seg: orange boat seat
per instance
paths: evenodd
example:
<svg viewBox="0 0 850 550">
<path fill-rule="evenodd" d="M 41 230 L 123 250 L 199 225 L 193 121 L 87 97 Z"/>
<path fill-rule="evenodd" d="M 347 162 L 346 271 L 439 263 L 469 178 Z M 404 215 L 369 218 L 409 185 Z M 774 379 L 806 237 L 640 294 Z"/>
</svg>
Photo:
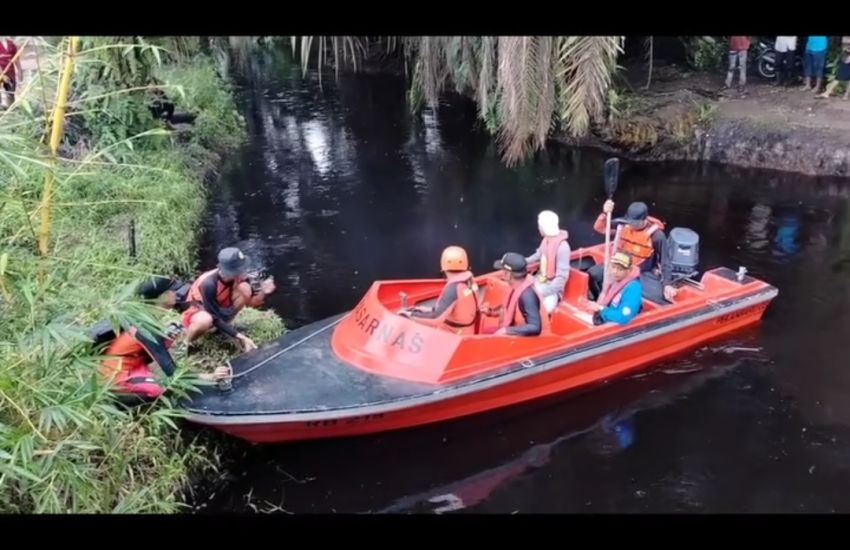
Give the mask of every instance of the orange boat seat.
<svg viewBox="0 0 850 550">
<path fill-rule="evenodd" d="M 580 298 L 587 299 L 589 288 L 589 275 L 585 272 L 571 267 L 569 277 L 566 284 L 563 301 L 568 302 L 575 305 L 578 304 Z"/>
</svg>

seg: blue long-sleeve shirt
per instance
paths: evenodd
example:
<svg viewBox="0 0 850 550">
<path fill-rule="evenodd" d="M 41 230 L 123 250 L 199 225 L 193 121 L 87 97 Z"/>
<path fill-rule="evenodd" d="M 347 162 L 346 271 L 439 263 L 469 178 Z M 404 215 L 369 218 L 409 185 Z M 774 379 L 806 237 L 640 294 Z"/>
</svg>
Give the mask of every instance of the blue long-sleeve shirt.
<svg viewBox="0 0 850 550">
<path fill-rule="evenodd" d="M 634 279 L 623 289 L 618 306 L 608 306 L 600 311 L 600 316 L 604 322 L 615 322 L 619 324 L 626 324 L 632 320 L 640 311 L 642 303 L 642 286 L 639 279 Z"/>
</svg>

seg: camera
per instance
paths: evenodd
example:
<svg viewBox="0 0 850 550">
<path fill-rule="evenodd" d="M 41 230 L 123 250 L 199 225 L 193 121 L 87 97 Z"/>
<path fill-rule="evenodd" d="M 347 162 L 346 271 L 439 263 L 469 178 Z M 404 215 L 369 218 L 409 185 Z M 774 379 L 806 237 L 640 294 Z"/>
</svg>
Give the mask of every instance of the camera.
<svg viewBox="0 0 850 550">
<path fill-rule="evenodd" d="M 270 276 L 267 270 L 263 268 L 250 270 L 247 274 L 247 280 L 252 290 L 252 294 L 258 294 L 262 292 L 261 288 L 262 282 Z"/>
</svg>

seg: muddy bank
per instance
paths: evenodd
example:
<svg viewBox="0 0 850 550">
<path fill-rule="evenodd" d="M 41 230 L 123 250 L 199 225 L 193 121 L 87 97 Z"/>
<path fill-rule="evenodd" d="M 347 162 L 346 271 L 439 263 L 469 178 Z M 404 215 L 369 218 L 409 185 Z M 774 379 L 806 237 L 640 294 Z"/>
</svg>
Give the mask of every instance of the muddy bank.
<svg viewBox="0 0 850 550">
<path fill-rule="evenodd" d="M 580 141 L 565 137 L 555 138 L 565 143 L 597 146 L 635 160 L 655 161 L 676 160 L 711 161 L 746 167 L 772 169 L 818 176 L 850 176 L 850 103 L 837 97 L 822 99 L 797 87 L 779 88 L 751 76 L 746 90 L 721 92 L 722 75 L 694 75 L 668 70 L 661 73 L 649 90 L 636 87 L 613 104 L 613 111 L 606 124 L 596 129 L 591 137 Z"/>
</svg>

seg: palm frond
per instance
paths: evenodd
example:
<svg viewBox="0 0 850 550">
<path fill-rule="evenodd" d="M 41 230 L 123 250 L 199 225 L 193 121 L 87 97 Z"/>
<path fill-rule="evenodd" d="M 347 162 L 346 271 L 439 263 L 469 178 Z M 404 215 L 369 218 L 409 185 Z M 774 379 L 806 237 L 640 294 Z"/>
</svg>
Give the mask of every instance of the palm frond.
<svg viewBox="0 0 850 550">
<path fill-rule="evenodd" d="M 300 65 L 305 76 L 310 67 L 310 61 L 314 43 L 317 43 L 316 53 L 317 69 L 320 81 L 323 69 L 329 57 L 333 57 L 334 68 L 337 78 L 341 68 L 350 66 L 352 70 L 357 71 L 362 60 L 366 54 L 366 38 L 354 36 L 303 36 L 299 37 L 293 36 L 290 40 L 290 45 L 293 52 L 300 51 Z"/>
<path fill-rule="evenodd" d="M 479 54 L 479 73 L 477 91 L 477 98 L 479 107 L 479 111 L 484 119 L 490 111 L 492 102 L 495 100 L 494 93 L 496 86 L 496 65 L 497 61 L 496 50 L 497 38 L 492 36 L 484 36 L 481 40 L 481 44 Z"/>
<path fill-rule="evenodd" d="M 512 165 L 528 155 L 532 150 L 542 147 L 551 124 L 555 106 L 555 96 L 553 76 L 553 41 L 551 37 L 499 37 L 498 42 L 499 59 L 497 73 L 500 112 L 502 117 L 502 124 L 499 140 L 504 159 L 508 165 Z"/>
<path fill-rule="evenodd" d="M 560 86 L 560 117 L 569 133 L 575 136 L 581 136 L 586 134 L 592 122 L 600 118 L 604 114 L 605 101 L 618 54 L 622 52 L 623 37 L 615 36 L 561 36 L 558 48 L 558 65 L 557 76 Z"/>
<path fill-rule="evenodd" d="M 421 44 L 419 56 L 422 62 L 421 68 L 422 72 L 422 82 L 425 100 L 430 107 L 436 108 L 438 104 L 439 94 L 442 90 L 448 75 L 445 59 L 446 44 L 451 39 L 447 37 L 431 37 L 427 36 L 421 38 Z"/>
</svg>

